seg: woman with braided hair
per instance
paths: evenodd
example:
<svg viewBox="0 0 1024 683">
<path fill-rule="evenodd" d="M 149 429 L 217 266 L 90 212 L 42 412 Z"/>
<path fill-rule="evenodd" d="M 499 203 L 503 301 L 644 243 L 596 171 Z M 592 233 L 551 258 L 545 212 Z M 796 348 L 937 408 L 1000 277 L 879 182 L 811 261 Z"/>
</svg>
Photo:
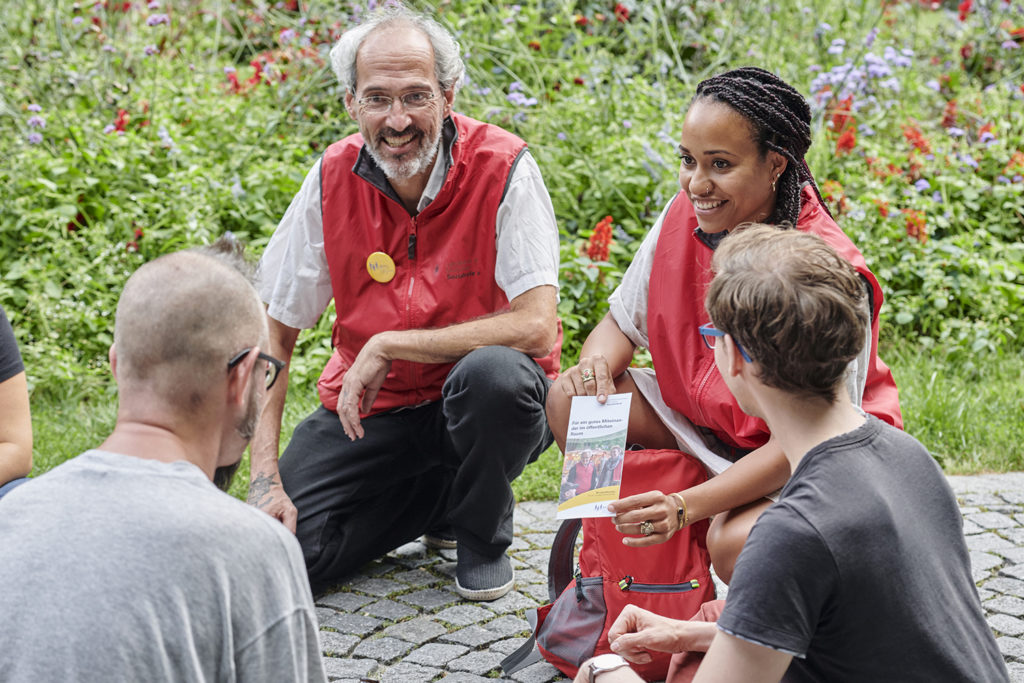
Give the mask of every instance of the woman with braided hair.
<svg viewBox="0 0 1024 683">
<path fill-rule="evenodd" d="M 586 339 L 578 363 L 562 373 L 547 397 L 548 421 L 563 451 L 571 396 L 632 393 L 627 441 L 649 448 L 676 448 L 699 456 L 713 476 L 708 481 L 681 492 L 653 491 L 626 498 L 609 506 L 626 545 L 643 546 L 666 541 L 683 525 L 713 516 L 707 543 L 717 574 L 728 583 L 734 563 L 752 525 L 790 475 L 788 462 L 763 420 L 745 415 L 729 392 L 697 328 L 709 321 L 703 302 L 711 274 L 710 263 L 714 249 L 726 234 L 744 223 L 759 222 L 818 234 L 858 269 L 871 301 L 870 326 L 865 320 L 865 351 L 847 370 L 847 385 L 854 404 L 898 427 L 902 426 L 896 387 L 888 367 L 877 357 L 878 315 L 883 293 L 858 250 L 839 228 L 823 203 L 804 157 L 811 143 L 809 105 L 797 90 L 766 70 L 745 66 L 701 81 L 684 120 L 680 141 L 680 190 L 658 218 L 611 298 L 609 312 Z M 649 348 L 656 370 L 628 368 L 637 347 Z"/>
</svg>

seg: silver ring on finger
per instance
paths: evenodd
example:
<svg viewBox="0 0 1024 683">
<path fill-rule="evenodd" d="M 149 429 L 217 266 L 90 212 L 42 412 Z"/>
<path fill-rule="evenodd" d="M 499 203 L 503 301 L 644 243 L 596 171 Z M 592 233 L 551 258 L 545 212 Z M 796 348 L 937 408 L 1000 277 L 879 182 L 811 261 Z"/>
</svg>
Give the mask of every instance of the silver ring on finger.
<svg viewBox="0 0 1024 683">
<path fill-rule="evenodd" d="M 645 520 L 640 524 L 639 528 L 641 533 L 645 536 L 651 536 L 654 532 L 654 527 L 653 522 L 649 520 Z"/>
<path fill-rule="evenodd" d="M 595 377 L 594 373 L 592 369 L 585 369 L 581 371 L 581 378 L 583 382 L 594 381 Z"/>
</svg>

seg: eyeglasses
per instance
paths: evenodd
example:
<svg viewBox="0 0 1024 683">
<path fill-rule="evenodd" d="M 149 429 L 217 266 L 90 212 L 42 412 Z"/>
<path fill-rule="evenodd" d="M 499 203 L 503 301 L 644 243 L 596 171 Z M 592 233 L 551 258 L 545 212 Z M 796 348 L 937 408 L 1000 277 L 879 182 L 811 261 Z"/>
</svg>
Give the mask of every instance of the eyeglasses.
<svg viewBox="0 0 1024 683">
<path fill-rule="evenodd" d="M 281 370 L 285 367 L 286 363 L 270 356 L 262 352 L 257 355 L 258 359 L 267 361 L 265 385 L 268 390 L 273 386 Z M 228 369 L 229 371 L 241 362 L 251 351 L 253 347 L 249 347 L 240 351 L 228 361 Z"/>
<path fill-rule="evenodd" d="M 703 341 L 707 348 L 711 349 L 715 349 L 715 337 L 724 337 L 726 333 L 714 327 L 714 325 L 710 323 L 698 328 Z M 742 356 L 746 362 L 752 362 L 752 359 L 735 338 L 734 341 Z"/>
<path fill-rule="evenodd" d="M 362 111 L 373 114 L 380 114 L 389 112 L 396 99 L 401 101 L 403 108 L 407 111 L 415 111 L 431 105 L 437 98 L 439 94 L 429 91 L 412 91 L 404 94 L 397 98 L 386 95 L 368 95 L 357 99 L 357 104 Z"/>
</svg>

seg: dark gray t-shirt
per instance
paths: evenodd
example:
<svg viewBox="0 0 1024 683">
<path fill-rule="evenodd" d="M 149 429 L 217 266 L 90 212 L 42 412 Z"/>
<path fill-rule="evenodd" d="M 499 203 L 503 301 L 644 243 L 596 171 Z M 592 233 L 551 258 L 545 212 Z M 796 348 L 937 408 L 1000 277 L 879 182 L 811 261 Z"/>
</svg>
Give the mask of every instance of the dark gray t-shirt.
<svg viewBox="0 0 1024 683">
<path fill-rule="evenodd" d="M 3 382 L 25 370 L 23 364 L 12 328 L 2 307 L 0 307 L 0 382 Z"/>
<path fill-rule="evenodd" d="M 788 682 L 971 681 L 990 683 L 1009 680 L 1005 665 L 981 609 L 962 532 L 962 520 L 956 501 L 939 467 L 919 441 L 871 416 L 861 428 L 827 441 L 808 452 L 775 503 L 758 519 L 739 557 L 719 628 L 736 637 L 794 655 L 793 661 L 783 680 Z"/>
</svg>

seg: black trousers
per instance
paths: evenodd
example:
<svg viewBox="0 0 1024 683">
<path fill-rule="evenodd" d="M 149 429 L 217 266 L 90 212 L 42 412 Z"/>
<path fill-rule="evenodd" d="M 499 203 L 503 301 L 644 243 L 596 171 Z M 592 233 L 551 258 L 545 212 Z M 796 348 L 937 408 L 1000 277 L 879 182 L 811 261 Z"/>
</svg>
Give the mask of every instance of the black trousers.
<svg viewBox="0 0 1024 683">
<path fill-rule="evenodd" d="M 532 358 L 506 347 L 492 346 L 472 351 L 454 366 L 443 387 L 441 401 L 367 417 L 362 421 L 365 437 L 351 442 L 345 435 L 337 415 L 321 406 L 297 426 L 279 464 L 283 486 L 298 510 L 297 532 L 314 592 L 321 590 L 359 569 L 362 565 L 431 530 L 450 523 L 460 545 L 490 558 L 502 554 L 512 542 L 514 498 L 509 484 L 553 442 L 543 409 L 550 381 Z"/>
</svg>

